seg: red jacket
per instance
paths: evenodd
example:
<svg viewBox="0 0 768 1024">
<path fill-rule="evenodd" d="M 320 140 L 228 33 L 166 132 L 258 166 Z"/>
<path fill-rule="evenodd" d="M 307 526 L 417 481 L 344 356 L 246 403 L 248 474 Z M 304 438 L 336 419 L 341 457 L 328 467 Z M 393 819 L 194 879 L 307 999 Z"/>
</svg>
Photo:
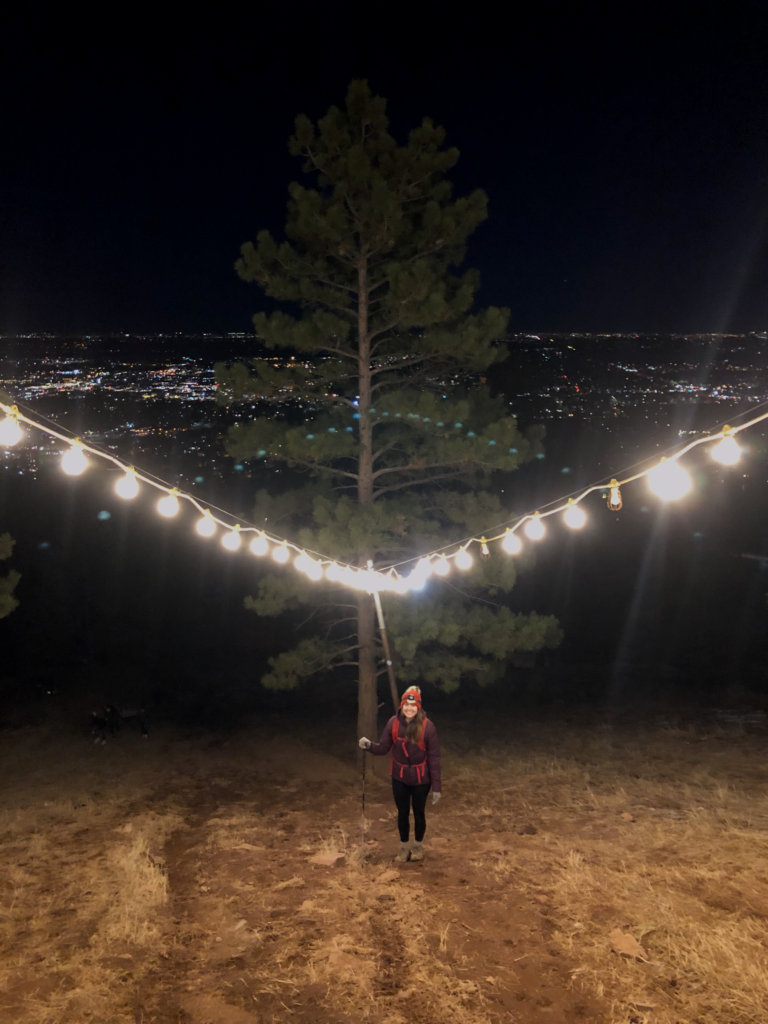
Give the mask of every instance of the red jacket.
<svg viewBox="0 0 768 1024">
<path fill-rule="evenodd" d="M 372 743 L 370 750 L 375 755 L 384 755 L 392 751 L 390 770 L 392 777 L 409 785 L 416 785 L 422 783 L 431 783 L 433 791 L 441 793 L 440 749 L 436 729 L 431 720 L 427 719 L 423 737 L 424 750 L 418 744 L 405 740 L 407 721 L 400 711 L 397 716 L 393 716 L 386 725 L 378 743 Z M 393 746 L 392 729 L 396 717 L 398 721 L 398 736 L 397 741 Z"/>
</svg>

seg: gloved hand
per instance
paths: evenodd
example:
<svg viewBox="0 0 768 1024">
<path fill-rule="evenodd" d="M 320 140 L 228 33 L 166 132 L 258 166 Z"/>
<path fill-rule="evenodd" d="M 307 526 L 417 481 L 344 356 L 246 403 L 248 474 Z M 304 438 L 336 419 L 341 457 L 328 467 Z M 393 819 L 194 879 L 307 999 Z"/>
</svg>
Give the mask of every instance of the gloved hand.
<svg viewBox="0 0 768 1024">
<path fill-rule="evenodd" d="M 372 744 L 370 740 L 362 736 L 359 741 L 359 747 L 364 750 L 368 750 L 371 748 Z"/>
<path fill-rule="evenodd" d="M 438 803 L 441 798 L 441 792 L 433 791 L 432 794 L 432 801 L 433 805 Z"/>
</svg>

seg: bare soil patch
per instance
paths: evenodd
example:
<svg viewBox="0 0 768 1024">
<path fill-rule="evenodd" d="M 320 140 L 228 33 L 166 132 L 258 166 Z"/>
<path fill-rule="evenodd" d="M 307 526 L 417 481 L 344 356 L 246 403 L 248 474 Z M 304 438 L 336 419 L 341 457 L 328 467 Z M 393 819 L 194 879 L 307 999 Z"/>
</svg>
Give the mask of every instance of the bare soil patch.
<svg viewBox="0 0 768 1024">
<path fill-rule="evenodd" d="M 4 733 L 0 765 L 0 1020 L 23 1024 L 245 1024 L 257 1022 L 412 1024 L 492 1024 L 547 1021 L 556 1024 L 757 1024 L 768 1001 L 766 920 L 768 913 L 768 810 L 765 738 L 738 729 L 616 731 L 547 726 L 483 740 L 443 727 L 445 799 L 428 813 L 427 858 L 421 864 L 393 864 L 398 843 L 388 783 L 369 777 L 365 855 L 361 857 L 360 780 L 355 761 L 293 738 L 253 733 L 220 740 L 155 735 L 148 744 L 130 735 L 99 748 L 68 735 L 28 730 Z M 334 867 L 312 861 L 322 851 L 339 854 Z"/>
</svg>

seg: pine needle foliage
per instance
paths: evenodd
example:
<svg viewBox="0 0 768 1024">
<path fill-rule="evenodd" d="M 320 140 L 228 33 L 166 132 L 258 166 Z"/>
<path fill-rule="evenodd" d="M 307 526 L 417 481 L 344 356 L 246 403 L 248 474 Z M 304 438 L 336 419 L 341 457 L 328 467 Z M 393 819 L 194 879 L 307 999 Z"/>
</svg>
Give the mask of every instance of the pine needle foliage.
<svg viewBox="0 0 768 1024">
<path fill-rule="evenodd" d="M 307 116 L 297 117 L 289 151 L 300 159 L 311 184 L 290 184 L 285 241 L 277 241 L 265 230 L 243 246 L 235 268 L 244 281 L 256 283 L 267 296 L 299 312 L 259 312 L 253 319 L 258 338 L 285 358 L 216 367 L 221 402 L 256 405 L 259 414 L 229 430 L 228 452 L 238 460 L 257 459 L 307 475 L 306 486 L 288 493 L 258 495 L 256 521 L 289 532 L 304 545 L 353 564 L 385 566 L 461 538 L 509 516 L 489 487 L 491 474 L 509 474 L 542 452 L 543 430 L 535 426 L 524 433 L 484 382 L 483 372 L 507 355 L 503 340 L 509 313 L 497 308 L 475 309 L 478 273 L 460 270 L 469 236 L 487 216 L 487 198 L 480 190 L 455 199 L 447 175 L 458 159 L 458 150 L 445 147 L 445 131 L 426 118 L 400 145 L 389 132 L 385 100 L 372 94 L 366 81 L 352 81 L 344 109 L 333 107 L 314 125 Z M 468 678 L 484 683 L 499 679 L 511 654 L 557 645 L 561 632 L 552 617 L 514 615 L 504 603 L 518 571 L 512 559 L 496 557 L 410 598 L 383 598 L 401 681 L 423 679 L 449 691 Z M 274 659 L 262 682 L 270 688 L 291 689 L 310 675 L 344 668 L 357 670 L 359 733 L 373 734 L 376 724 L 376 678 L 382 673 L 371 598 L 285 572 L 266 576 L 247 605 L 260 615 L 275 615 L 304 606 L 313 608 L 298 646 Z M 301 411 L 300 422 L 279 414 L 289 400 Z"/>
</svg>

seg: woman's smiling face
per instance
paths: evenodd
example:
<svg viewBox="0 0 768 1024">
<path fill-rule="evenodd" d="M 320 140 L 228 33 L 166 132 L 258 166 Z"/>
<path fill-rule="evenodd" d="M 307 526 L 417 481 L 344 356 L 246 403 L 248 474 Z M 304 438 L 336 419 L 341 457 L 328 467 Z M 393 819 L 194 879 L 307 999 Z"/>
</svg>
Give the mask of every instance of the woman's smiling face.
<svg viewBox="0 0 768 1024">
<path fill-rule="evenodd" d="M 406 719 L 410 720 L 414 718 L 418 712 L 418 707 L 416 703 L 406 702 L 402 705 L 402 711 Z"/>
</svg>

